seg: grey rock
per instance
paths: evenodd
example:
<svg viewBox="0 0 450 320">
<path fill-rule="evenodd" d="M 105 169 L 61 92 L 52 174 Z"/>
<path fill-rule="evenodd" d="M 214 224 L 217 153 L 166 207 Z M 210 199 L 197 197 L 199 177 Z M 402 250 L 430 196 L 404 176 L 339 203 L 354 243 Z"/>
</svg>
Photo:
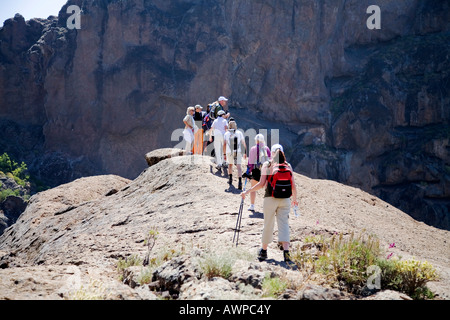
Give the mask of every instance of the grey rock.
<svg viewBox="0 0 450 320">
<path fill-rule="evenodd" d="M 339 300 L 344 298 L 344 294 L 340 290 L 328 288 L 317 285 L 311 284 L 307 284 L 301 291 L 299 294 L 299 299 L 302 300 Z"/>
</svg>

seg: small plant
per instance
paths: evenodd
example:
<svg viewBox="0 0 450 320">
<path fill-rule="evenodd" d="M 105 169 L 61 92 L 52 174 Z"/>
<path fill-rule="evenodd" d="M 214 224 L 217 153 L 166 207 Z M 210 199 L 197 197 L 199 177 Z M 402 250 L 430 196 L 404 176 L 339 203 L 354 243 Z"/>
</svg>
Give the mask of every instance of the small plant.
<svg viewBox="0 0 450 320">
<path fill-rule="evenodd" d="M 419 261 L 414 259 L 408 260 L 393 259 L 389 260 L 382 259 L 377 262 L 382 271 L 381 276 L 381 284 L 383 288 L 385 288 L 400 291 L 406 293 L 414 299 L 429 299 L 434 296 L 430 290 L 426 287 L 426 283 L 430 281 L 434 281 L 438 278 L 436 270 L 428 261 Z"/>
<path fill-rule="evenodd" d="M 88 286 L 88 287 L 81 286 L 79 289 L 70 294 L 69 293 L 68 299 L 71 300 L 104 300 L 107 298 L 106 295 L 106 291 L 103 286 L 103 285 L 100 281 L 96 280 L 91 280 Z"/>
<path fill-rule="evenodd" d="M 174 257 L 183 254 L 183 249 L 179 251 L 171 248 L 166 248 L 160 252 L 154 257 L 149 259 L 147 266 L 142 269 L 140 274 L 137 279 L 137 281 L 140 285 L 149 284 L 152 280 L 153 272 L 160 266 L 164 263 L 170 260 Z"/>
<path fill-rule="evenodd" d="M 133 266 L 142 266 L 142 259 L 138 258 L 140 257 L 136 255 L 131 255 L 131 256 L 124 259 L 121 258 L 117 263 L 117 269 L 119 273 L 121 273 L 127 268 Z"/>
<path fill-rule="evenodd" d="M 204 276 L 205 276 L 209 279 L 216 277 L 221 277 L 227 279 L 231 276 L 232 272 L 232 264 L 230 260 L 226 256 L 222 255 L 218 255 L 214 253 L 208 253 L 199 263 L 200 268 Z"/>
<path fill-rule="evenodd" d="M 141 285 L 148 284 L 152 282 L 153 274 L 153 268 L 146 267 L 148 268 L 144 268 L 136 279 L 137 283 L 138 283 Z"/>
<path fill-rule="evenodd" d="M 279 277 L 271 277 L 267 275 L 264 279 L 262 285 L 263 296 L 265 297 L 269 297 L 276 298 L 280 295 L 287 289 L 289 285 L 288 285 L 287 281 Z"/>
<path fill-rule="evenodd" d="M 148 266 L 150 262 L 150 254 L 155 244 L 158 237 L 159 233 L 156 229 L 151 229 L 148 234 L 146 241 L 145 239 L 145 243 L 147 246 L 147 252 L 145 257 L 143 263 L 144 266 Z"/>
<path fill-rule="evenodd" d="M 255 255 L 248 253 L 248 251 L 237 248 L 233 248 L 222 253 L 210 252 L 203 256 L 198 262 L 200 269 L 204 275 L 209 279 L 216 277 L 221 277 L 227 279 L 231 276 L 232 272 L 232 268 L 234 264 L 237 260 L 243 260 L 252 261 L 255 259 Z"/>
</svg>

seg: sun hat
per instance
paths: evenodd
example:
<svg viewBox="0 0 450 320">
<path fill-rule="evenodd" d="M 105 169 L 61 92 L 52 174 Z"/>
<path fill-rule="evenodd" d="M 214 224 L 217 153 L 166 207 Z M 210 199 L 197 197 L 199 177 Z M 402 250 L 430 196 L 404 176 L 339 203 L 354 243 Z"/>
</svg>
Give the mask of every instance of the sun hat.
<svg viewBox="0 0 450 320">
<path fill-rule="evenodd" d="M 278 149 L 282 152 L 284 152 L 283 149 L 283 148 L 280 144 L 276 144 L 272 146 L 271 151 L 272 154 L 276 152 L 277 148 Z"/>
<path fill-rule="evenodd" d="M 218 101 L 228 101 L 228 99 L 223 96 L 222 96 L 218 98 Z"/>
<path fill-rule="evenodd" d="M 260 134 L 257 134 L 255 137 L 255 142 L 265 142 L 265 140 L 264 135 Z"/>
</svg>

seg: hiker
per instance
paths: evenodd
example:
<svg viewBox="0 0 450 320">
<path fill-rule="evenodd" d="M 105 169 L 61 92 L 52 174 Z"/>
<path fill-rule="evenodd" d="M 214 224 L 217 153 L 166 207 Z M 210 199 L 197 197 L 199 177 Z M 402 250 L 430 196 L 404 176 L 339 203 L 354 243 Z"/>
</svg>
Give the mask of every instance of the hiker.
<svg viewBox="0 0 450 320">
<path fill-rule="evenodd" d="M 289 226 L 289 216 L 291 203 L 290 198 L 292 195 L 292 205 L 298 205 L 297 198 L 297 192 L 292 167 L 287 163 L 282 145 L 276 144 L 271 148 L 272 160 L 264 163 L 261 169 L 261 176 L 260 180 L 257 184 L 241 194 L 243 200 L 249 192 L 253 192 L 265 187 L 264 204 L 263 210 L 264 216 L 264 225 L 262 237 L 262 247 L 259 251 L 258 258 L 261 261 L 267 259 L 267 251 L 268 245 L 272 242 L 275 219 L 276 217 L 278 228 L 278 239 L 282 246 L 284 259 L 285 262 L 291 262 L 289 254 L 290 235 Z"/>
<path fill-rule="evenodd" d="M 228 110 L 224 110 L 227 105 L 228 99 L 223 96 L 222 96 L 218 98 L 218 100 L 210 104 L 209 103 L 210 111 L 210 117 L 214 120 L 218 118 L 218 112 L 222 110 L 226 113 L 225 114 L 224 118 L 229 120 L 230 114 Z"/>
<path fill-rule="evenodd" d="M 218 113 L 218 117 L 213 123 L 210 132 L 210 142 L 212 142 L 212 133 L 214 136 L 214 148 L 216 160 L 216 169 L 220 171 L 222 167 L 224 160 L 224 136 L 228 128 L 228 124 L 225 118 L 225 111 L 221 110 Z"/>
<path fill-rule="evenodd" d="M 236 165 L 237 170 L 238 174 L 238 189 L 242 191 L 242 158 L 246 159 L 246 149 L 247 149 L 244 136 L 242 132 L 237 129 L 237 125 L 233 118 L 228 124 L 228 131 L 224 134 L 224 139 L 226 146 L 226 160 L 228 163 L 229 184 L 232 185 L 232 180 L 233 164 Z"/>
<path fill-rule="evenodd" d="M 191 106 L 187 108 L 186 116 L 183 120 L 183 121 L 185 125 L 185 128 L 183 132 L 184 139 L 186 142 L 185 153 L 188 155 L 192 155 L 192 150 L 194 139 L 194 135 L 196 126 L 194 121 L 193 116 L 195 112 L 195 108 Z"/>
<path fill-rule="evenodd" d="M 202 125 L 202 129 L 204 133 L 203 153 L 207 146 L 213 142 L 208 139 L 208 138 L 210 135 L 210 130 L 212 126 L 213 121 L 211 117 L 210 116 L 210 107 L 208 104 L 206 112 L 203 118 Z M 208 154 L 209 156 L 209 152 L 207 150 Z"/>
<path fill-rule="evenodd" d="M 203 119 L 206 114 L 207 113 L 203 111 L 203 107 L 200 105 L 196 105 L 195 108 L 195 112 L 193 116 L 193 118 L 195 122 L 196 127 L 199 128 L 195 133 L 194 136 L 194 146 L 193 150 L 194 154 L 198 154 L 199 155 L 203 154 L 203 129 L 202 127 Z"/>
<path fill-rule="evenodd" d="M 248 165 L 246 174 L 244 174 L 244 177 L 251 177 L 250 184 L 251 182 L 251 187 L 255 186 L 259 182 L 261 173 L 261 168 L 263 163 L 270 160 L 271 155 L 271 151 L 265 144 L 265 140 L 264 135 L 258 134 L 255 138 L 256 145 L 251 148 L 248 159 Z M 250 206 L 247 211 L 255 211 L 255 206 L 254 206 L 256 198 L 256 192 L 250 192 Z"/>
</svg>

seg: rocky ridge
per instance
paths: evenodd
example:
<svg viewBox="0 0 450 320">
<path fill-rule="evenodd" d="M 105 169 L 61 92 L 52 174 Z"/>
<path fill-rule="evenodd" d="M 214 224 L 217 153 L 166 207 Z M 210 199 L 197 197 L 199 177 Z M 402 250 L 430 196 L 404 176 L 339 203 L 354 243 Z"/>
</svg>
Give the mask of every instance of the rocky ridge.
<svg viewBox="0 0 450 320">
<path fill-rule="evenodd" d="M 255 258 L 263 226 L 262 195 L 258 194 L 255 214 L 244 210 L 239 249 L 233 249 L 232 240 L 240 202 L 239 191 L 228 185 L 226 177 L 212 169 L 210 158 L 201 156 L 173 156 L 178 150 L 158 150 L 147 155 L 147 159 L 161 159 L 132 181 L 115 176 L 99 176 L 81 179 L 38 194 L 32 197 L 26 210 L 12 227 L 8 228 L 0 238 L 0 299 L 66 299 L 80 296 L 100 297 L 110 299 L 156 299 L 156 294 L 181 299 L 245 299 L 262 297 L 261 284 L 265 276 L 284 277 L 297 284 L 297 290 L 287 290 L 277 297 L 283 299 L 352 299 L 361 298 L 325 285 L 318 279 L 311 279 L 299 271 L 287 268 L 274 241 L 269 247 L 269 261 L 260 264 Z M 419 222 L 383 201 L 360 190 L 331 181 L 314 180 L 295 173 L 302 217 L 290 220 L 292 246 L 300 246 L 307 235 L 345 233 L 366 231 L 377 236 L 385 247 L 395 241 L 394 254 L 428 260 L 437 268 L 441 279 L 428 285 L 441 298 L 450 299 L 449 232 L 431 227 Z M 199 260 L 210 255 L 226 255 L 232 253 L 233 265 L 230 277 L 206 279 L 200 270 Z M 154 229 L 159 233 L 150 257 L 152 261 L 162 254 L 167 258 L 147 275 L 142 267 L 126 267 L 119 273 L 117 269 L 119 261 L 136 257 L 142 260 L 146 256 L 149 234 Z M 405 295 L 387 293 L 369 297 L 373 299 L 408 299 Z M 138 280 L 145 276 L 150 277 L 148 284 L 140 286 Z"/>
<path fill-rule="evenodd" d="M 381 198 L 428 224 L 449 230 L 449 89 L 449 1 L 421 0 L 381 1 L 382 30 L 369 30 L 366 26 L 368 1 L 353 0 L 293 1 L 191 0 L 120 1 L 114 0 L 69 0 L 56 17 L 26 21 L 19 15 L 6 21 L 0 32 L 0 129 L 2 136 L 0 148 L 28 163 L 35 176 L 54 186 L 85 176 L 100 174 L 116 174 L 133 179 L 146 167 L 141 155 L 148 150 L 173 146 L 182 139 L 171 134 L 182 126 L 181 120 L 188 105 L 211 103 L 221 94 L 228 95 L 239 125 L 244 129 L 272 128 L 263 125 L 268 122 L 284 128 L 280 136 L 289 151 L 290 160 L 298 172 L 313 178 L 330 179 L 360 188 Z M 66 25 L 68 16 L 65 9 L 74 3 L 83 10 L 80 30 L 69 30 Z M 243 110 L 248 111 L 249 117 L 241 116 Z"/>
</svg>

